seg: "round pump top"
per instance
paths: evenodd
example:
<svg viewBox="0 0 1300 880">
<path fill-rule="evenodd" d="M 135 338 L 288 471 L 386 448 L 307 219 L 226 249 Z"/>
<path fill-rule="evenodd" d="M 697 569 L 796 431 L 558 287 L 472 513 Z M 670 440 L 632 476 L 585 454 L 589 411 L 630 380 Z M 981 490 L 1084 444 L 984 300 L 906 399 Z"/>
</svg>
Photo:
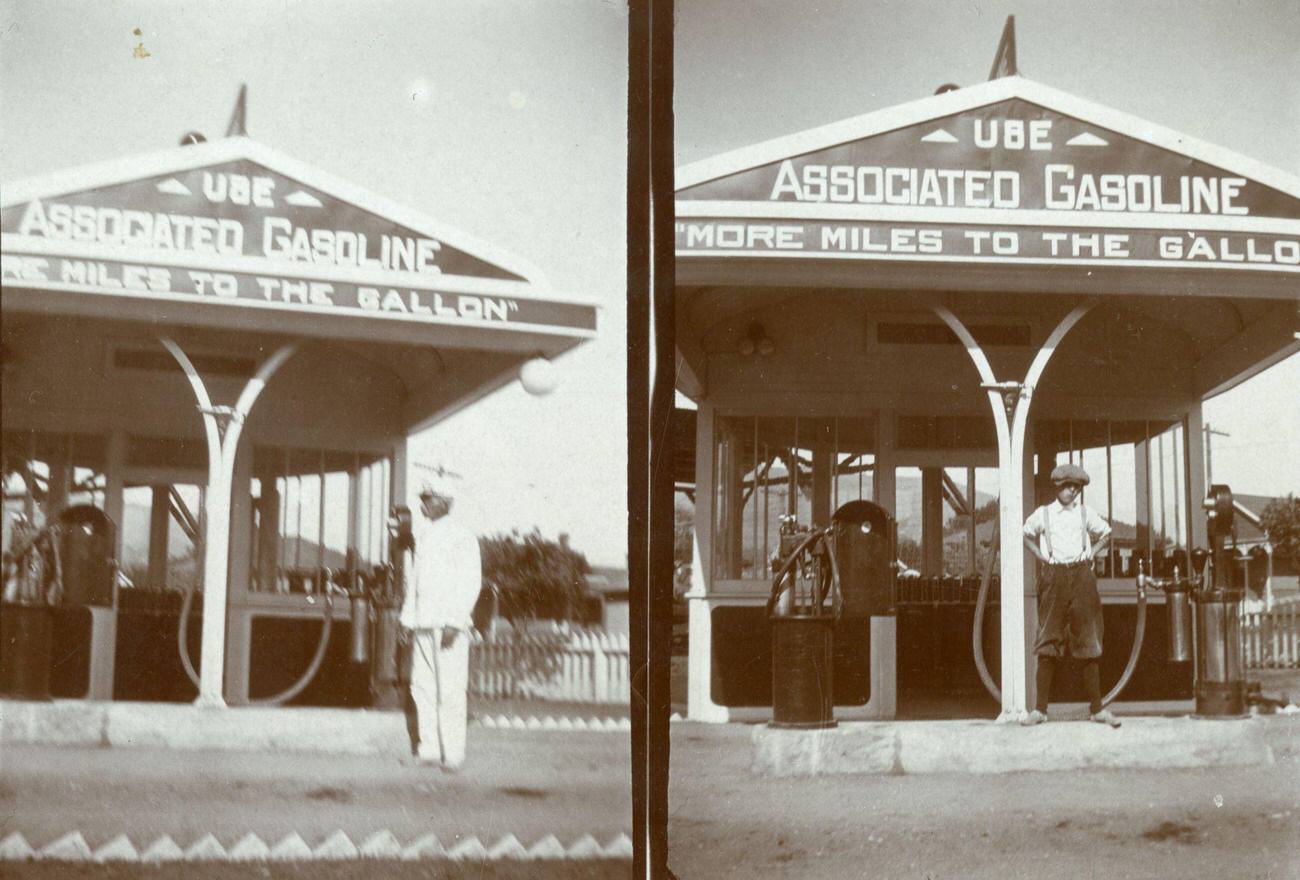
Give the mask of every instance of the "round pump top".
<svg viewBox="0 0 1300 880">
<path fill-rule="evenodd" d="M 855 500 L 843 504 L 832 514 L 832 523 L 857 524 L 870 524 L 872 530 L 878 529 L 883 531 L 887 528 L 890 518 L 887 512 L 881 507 L 871 502 L 863 500 Z"/>
</svg>

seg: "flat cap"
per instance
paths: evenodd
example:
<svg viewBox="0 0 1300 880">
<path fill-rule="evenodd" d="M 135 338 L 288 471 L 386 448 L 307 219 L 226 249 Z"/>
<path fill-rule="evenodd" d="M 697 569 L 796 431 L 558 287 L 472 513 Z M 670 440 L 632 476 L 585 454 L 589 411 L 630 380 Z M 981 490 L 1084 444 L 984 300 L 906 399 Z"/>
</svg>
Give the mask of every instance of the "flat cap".
<svg viewBox="0 0 1300 880">
<path fill-rule="evenodd" d="M 1059 485 L 1069 483 L 1075 483 L 1081 486 L 1089 485 L 1090 479 L 1086 471 L 1081 466 L 1070 463 L 1057 466 L 1051 473 L 1051 479 L 1054 484 Z"/>
</svg>

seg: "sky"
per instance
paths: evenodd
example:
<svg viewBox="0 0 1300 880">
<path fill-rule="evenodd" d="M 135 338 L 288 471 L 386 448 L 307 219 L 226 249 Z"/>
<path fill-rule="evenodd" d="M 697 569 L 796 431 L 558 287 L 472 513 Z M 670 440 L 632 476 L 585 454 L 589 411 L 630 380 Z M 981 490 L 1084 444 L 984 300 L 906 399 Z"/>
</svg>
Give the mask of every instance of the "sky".
<svg viewBox="0 0 1300 880">
<path fill-rule="evenodd" d="M 1132 114 L 1300 176 L 1300 9 L 1293 0 L 1143 0 L 972 2 L 905 0 L 822 0 L 808 5 L 762 0 L 676 0 L 674 157 L 679 166 L 744 146 L 929 96 L 942 84 L 973 85 L 987 80 L 1006 17 L 1015 14 L 1019 73 L 1024 76 L 1070 94 Z M 1300 493 L 1300 355 L 1294 355 L 1248 382 L 1205 403 L 1205 420 L 1232 436 L 1213 438 L 1213 479 L 1246 494 Z"/>
<path fill-rule="evenodd" d="M 252 139 L 531 262 L 557 291 L 601 302 L 599 337 L 556 360 L 561 385 L 546 398 L 529 397 L 516 382 L 415 439 L 411 457 L 443 464 L 466 477 L 457 511 L 478 534 L 537 528 L 552 539 L 562 532 L 596 565 L 626 564 L 625 314 L 626 8 L 598 0 L 538 3 L 314 2 L 0 2 L 0 182 L 168 148 L 194 129 L 213 139 L 224 135 L 240 83 L 248 83 L 247 132 Z"/>
</svg>

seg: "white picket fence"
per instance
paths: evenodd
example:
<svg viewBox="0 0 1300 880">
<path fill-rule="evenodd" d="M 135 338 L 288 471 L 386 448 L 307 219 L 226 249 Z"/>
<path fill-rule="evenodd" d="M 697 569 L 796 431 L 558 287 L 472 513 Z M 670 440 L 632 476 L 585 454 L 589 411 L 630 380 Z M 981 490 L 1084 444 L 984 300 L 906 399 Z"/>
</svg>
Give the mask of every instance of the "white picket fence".
<svg viewBox="0 0 1300 880">
<path fill-rule="evenodd" d="M 1300 602 L 1277 605 L 1270 611 L 1249 611 L 1242 614 L 1242 639 L 1246 668 L 1300 668 Z"/>
<path fill-rule="evenodd" d="M 503 627 L 490 637 L 474 632 L 470 654 L 470 694 L 485 698 L 515 698 L 605 704 L 626 704 L 630 703 L 629 644 L 627 635 L 592 629 L 568 629 L 559 624 L 518 631 Z"/>
</svg>

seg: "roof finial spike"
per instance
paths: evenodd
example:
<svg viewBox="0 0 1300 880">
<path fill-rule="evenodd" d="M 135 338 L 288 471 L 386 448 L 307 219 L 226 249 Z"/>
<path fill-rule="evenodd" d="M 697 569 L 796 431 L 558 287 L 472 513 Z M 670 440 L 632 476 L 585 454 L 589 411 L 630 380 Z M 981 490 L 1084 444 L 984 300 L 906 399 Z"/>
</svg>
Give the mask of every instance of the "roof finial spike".
<svg viewBox="0 0 1300 880">
<path fill-rule="evenodd" d="M 1018 75 L 1016 52 L 1015 30 L 1014 15 L 1009 15 L 1005 24 L 988 80 L 993 80 L 1001 77 Z"/>
<path fill-rule="evenodd" d="M 247 87 L 246 83 L 241 83 L 237 99 L 226 133 L 226 137 L 239 136 L 247 136 L 246 125 L 246 103 Z"/>
</svg>

